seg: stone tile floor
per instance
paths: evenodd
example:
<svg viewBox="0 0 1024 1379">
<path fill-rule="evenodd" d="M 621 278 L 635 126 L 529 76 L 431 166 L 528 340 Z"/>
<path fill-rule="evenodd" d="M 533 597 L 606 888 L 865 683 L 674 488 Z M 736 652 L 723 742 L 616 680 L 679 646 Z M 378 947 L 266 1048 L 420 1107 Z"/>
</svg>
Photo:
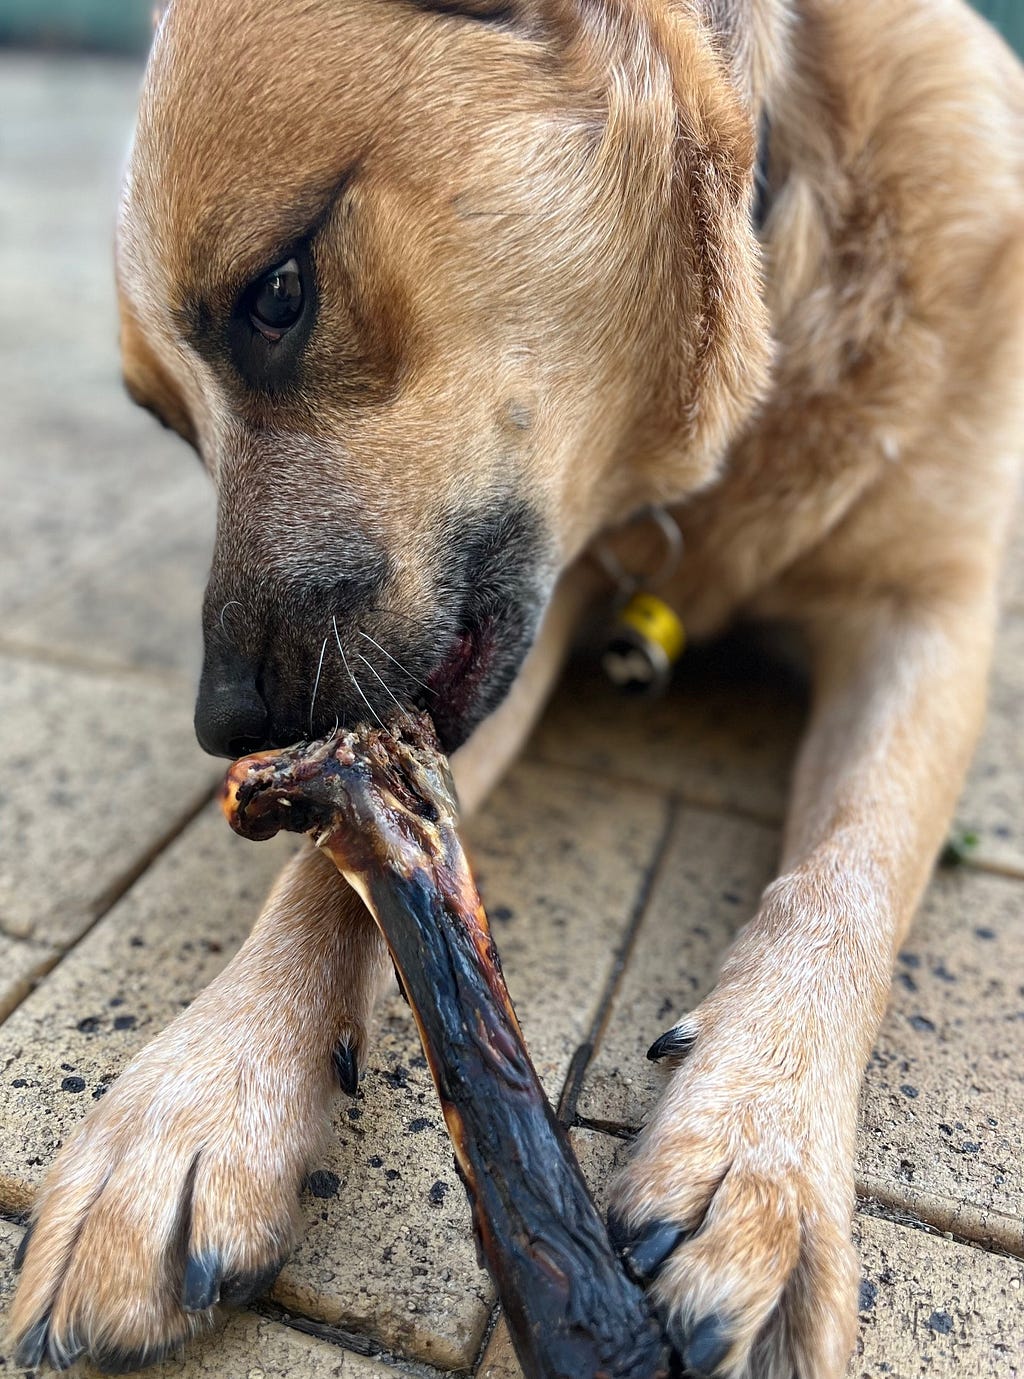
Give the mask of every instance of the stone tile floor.
<svg viewBox="0 0 1024 1379">
<path fill-rule="evenodd" d="M 251 850 L 224 829 L 210 800 L 220 771 L 192 742 L 191 700 L 199 657 L 199 602 L 212 529 L 212 497 L 191 453 L 127 404 L 118 384 L 109 249 L 112 211 L 139 75 L 131 65 L 0 54 L 0 349 L 3 381 L 0 462 L 0 1107 L 0 1294 L 7 1295 L 20 1219 L 58 1146 L 127 1059 L 217 971 L 241 939 L 289 842 Z M 582 667 L 567 679 L 525 757 L 471 833 L 479 874 L 528 1039 L 552 1098 L 570 1082 L 577 1148 L 599 1196 L 657 1090 L 658 1075 L 641 1056 L 649 1041 L 708 988 L 724 947 L 770 875 L 802 706 L 799 691 L 780 670 L 740 674 L 735 659 L 715 653 L 689 658 L 670 697 L 652 708 L 624 707 Z M 1024 1373 L 1024 870 L 1024 542 L 1018 541 L 1006 579 L 1006 612 L 986 732 L 960 806 L 958 826 L 979 836 L 965 866 L 937 874 L 898 969 L 891 1008 L 868 1071 L 861 1116 L 858 1229 L 863 1265 L 860 1341 L 850 1376 L 1016 1376 Z M 466 1208 L 425 1067 L 403 1003 L 388 1001 L 360 1100 L 338 1105 L 335 1139 L 306 1190 L 307 1237 L 267 1299 L 155 1374 L 202 1376 L 516 1375 L 489 1284 L 475 1266 Z"/>
</svg>

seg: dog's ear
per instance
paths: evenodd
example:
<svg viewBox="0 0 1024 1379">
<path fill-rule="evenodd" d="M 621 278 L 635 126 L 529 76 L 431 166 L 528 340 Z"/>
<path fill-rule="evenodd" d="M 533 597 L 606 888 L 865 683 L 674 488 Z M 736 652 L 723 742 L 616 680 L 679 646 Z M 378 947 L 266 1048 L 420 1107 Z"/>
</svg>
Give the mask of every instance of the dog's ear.
<svg viewBox="0 0 1024 1379">
<path fill-rule="evenodd" d="M 751 0 L 698 0 L 697 9 L 703 14 L 713 31 L 726 38 L 736 37 L 744 23 L 749 24 Z"/>
<path fill-rule="evenodd" d="M 791 41 L 792 16 L 789 4 L 767 0 L 696 0 L 696 10 L 725 62 L 736 85 L 755 106 L 762 105 L 782 72 Z"/>
<path fill-rule="evenodd" d="M 755 0 L 697 0 L 697 6 L 666 6 L 662 0 L 515 0 L 526 5 L 542 5 L 568 29 L 567 60 L 578 64 L 580 90 L 604 84 L 603 153 L 622 186 L 630 186 L 632 205 L 649 207 L 663 224 L 661 262 L 651 265 L 669 300 L 675 361 L 672 388 L 679 401 L 674 431 L 679 440 L 680 480 L 686 480 L 688 464 L 698 456 L 718 457 L 767 389 L 773 349 L 761 278 L 761 252 L 753 226 L 754 180 L 758 132 L 751 82 L 735 64 L 747 64 L 757 47 L 743 26 L 748 12 L 770 8 Z M 727 27 L 734 26 L 734 50 L 725 45 Z"/>
<path fill-rule="evenodd" d="M 662 0 L 414 0 L 423 7 L 530 32 L 561 59 L 581 100 L 591 102 L 588 127 L 601 130 L 595 161 L 620 199 L 664 217 L 663 232 L 652 225 L 651 243 L 657 240 L 662 261 L 649 265 L 674 305 L 670 330 L 677 336 L 673 387 L 678 398 L 676 430 L 682 441 L 680 475 L 664 475 L 666 486 L 692 487 L 694 457 L 719 453 L 766 388 L 772 350 L 768 319 L 761 292 L 760 253 L 751 220 L 756 144 L 753 92 L 756 82 L 745 71 L 759 49 L 752 27 L 774 7 L 763 0 L 693 0 L 686 6 L 666 6 Z"/>
<path fill-rule="evenodd" d="M 766 392 L 774 349 L 769 318 L 763 295 L 761 251 L 753 225 L 758 116 L 754 91 L 758 80 L 749 69 L 753 46 L 744 24 L 753 0 L 701 0 L 716 28 L 703 30 L 653 3 L 648 12 L 653 45 L 669 64 L 675 103 L 676 174 L 674 192 L 675 224 L 685 247 L 676 260 L 676 289 L 682 301 L 687 293 L 693 341 L 684 414 L 689 445 L 708 454 L 720 453 Z"/>
</svg>

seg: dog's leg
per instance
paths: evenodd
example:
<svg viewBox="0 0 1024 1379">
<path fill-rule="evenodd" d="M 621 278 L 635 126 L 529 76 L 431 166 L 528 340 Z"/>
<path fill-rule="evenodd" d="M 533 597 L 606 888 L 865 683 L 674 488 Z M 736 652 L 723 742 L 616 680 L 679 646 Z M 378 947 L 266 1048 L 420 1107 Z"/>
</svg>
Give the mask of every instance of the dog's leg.
<svg viewBox="0 0 1024 1379">
<path fill-rule="evenodd" d="M 336 1083 L 353 1092 L 366 1051 L 373 1006 L 391 971 L 382 941 L 365 908 L 327 860 L 308 846 L 285 868 L 252 933 L 228 967 L 125 1071 L 61 1153 L 40 1194 L 9 1329 L 23 1365 L 33 1366 L 46 1354 L 56 1365 L 85 1352 L 107 1367 L 135 1368 L 154 1359 L 189 1335 L 218 1298 L 239 1303 L 265 1288 L 294 1244 L 298 1228 L 298 1193 L 305 1170 L 320 1145 Z M 476 807 L 521 744 L 554 681 L 589 580 L 567 579 L 551 606 L 540 637 L 509 699 L 452 762 L 464 807 Z"/>
<path fill-rule="evenodd" d="M 663 1052 L 675 1063 L 668 1086 L 617 1186 L 615 1223 L 664 1310 L 689 1374 L 770 1379 L 836 1379 L 843 1371 L 855 1336 L 857 1264 L 850 1240 L 856 1119 L 860 1080 L 887 1001 L 891 967 L 944 835 L 982 716 L 993 619 L 988 589 L 916 613 L 898 605 L 836 615 L 830 626 L 813 630 L 816 705 L 798 766 L 780 878 L 766 890 L 758 913 L 740 934 L 709 997 L 664 1039 Z"/>
<path fill-rule="evenodd" d="M 47 1351 L 53 1363 L 85 1350 L 102 1365 L 135 1368 L 186 1336 L 218 1296 L 237 1301 L 262 1290 L 296 1241 L 298 1194 L 305 1170 L 320 1144 L 336 1078 L 355 1091 L 356 1057 L 364 1048 L 374 1000 L 390 972 L 373 921 L 328 860 L 307 845 L 283 871 L 250 937 L 221 975 L 130 1064 L 57 1160 L 42 1190 L 10 1326 L 28 1366 Z"/>
</svg>

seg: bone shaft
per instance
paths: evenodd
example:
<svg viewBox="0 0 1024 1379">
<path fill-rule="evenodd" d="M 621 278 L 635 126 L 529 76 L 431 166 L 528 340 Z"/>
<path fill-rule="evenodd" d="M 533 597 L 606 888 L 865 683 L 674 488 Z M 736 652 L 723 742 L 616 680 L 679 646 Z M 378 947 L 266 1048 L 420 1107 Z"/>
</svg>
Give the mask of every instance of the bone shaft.
<svg viewBox="0 0 1024 1379">
<path fill-rule="evenodd" d="M 639 1292 L 622 1273 L 611 1252 L 604 1226 L 587 1192 L 565 1133 L 553 1113 L 528 1058 L 497 958 L 482 926 L 482 911 L 471 882 L 453 900 L 425 872 L 346 873 L 369 904 L 386 939 L 413 1010 L 470 1199 L 480 1247 L 496 1285 L 520 1362 L 530 1379 L 650 1379 L 659 1372 L 659 1351 Z"/>
</svg>

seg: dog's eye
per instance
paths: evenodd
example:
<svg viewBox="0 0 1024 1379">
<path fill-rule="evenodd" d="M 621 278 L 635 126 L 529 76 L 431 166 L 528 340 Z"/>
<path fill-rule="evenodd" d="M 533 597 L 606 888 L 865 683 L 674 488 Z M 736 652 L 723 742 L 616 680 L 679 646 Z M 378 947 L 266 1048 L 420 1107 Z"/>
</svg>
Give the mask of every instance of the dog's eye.
<svg viewBox="0 0 1024 1379">
<path fill-rule="evenodd" d="M 266 274 L 252 286 L 249 296 L 249 314 L 253 325 L 269 340 L 275 341 L 296 324 L 302 314 L 304 301 L 302 277 L 297 259 L 291 258 Z"/>
</svg>

